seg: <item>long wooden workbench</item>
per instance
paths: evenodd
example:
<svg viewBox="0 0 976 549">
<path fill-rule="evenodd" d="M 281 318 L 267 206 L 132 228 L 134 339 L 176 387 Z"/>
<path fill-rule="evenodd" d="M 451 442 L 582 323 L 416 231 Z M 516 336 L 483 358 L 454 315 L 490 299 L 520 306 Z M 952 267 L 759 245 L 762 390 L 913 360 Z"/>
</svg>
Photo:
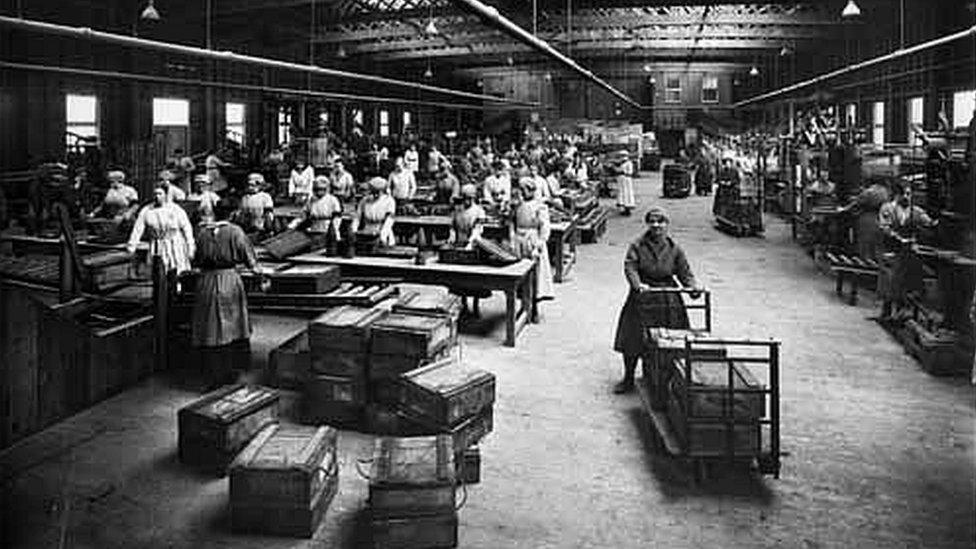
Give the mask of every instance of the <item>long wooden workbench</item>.
<svg viewBox="0 0 976 549">
<path fill-rule="evenodd" d="M 401 279 L 407 282 L 438 285 L 477 290 L 502 291 L 506 297 L 505 330 L 505 345 L 514 348 L 517 336 L 526 324 L 539 322 L 536 300 L 537 291 L 535 279 L 537 266 L 534 261 L 524 260 L 505 267 L 447 264 L 438 263 L 435 259 L 423 265 L 417 265 L 413 260 L 381 257 L 364 257 L 348 258 L 330 257 L 316 253 L 293 256 L 288 260 L 296 263 L 338 265 L 344 277 L 384 277 Z"/>
</svg>

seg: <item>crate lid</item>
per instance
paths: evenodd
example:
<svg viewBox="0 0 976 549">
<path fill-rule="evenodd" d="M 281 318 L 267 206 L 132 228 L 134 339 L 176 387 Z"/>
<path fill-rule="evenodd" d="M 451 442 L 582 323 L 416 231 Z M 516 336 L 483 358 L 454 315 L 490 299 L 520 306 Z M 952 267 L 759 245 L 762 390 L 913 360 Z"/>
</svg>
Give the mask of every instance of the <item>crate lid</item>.
<svg viewBox="0 0 976 549">
<path fill-rule="evenodd" d="M 332 265 L 319 265 L 300 264 L 296 265 L 290 265 L 276 272 L 272 276 L 273 278 L 299 276 L 303 277 L 312 276 L 327 276 L 334 273 L 338 274 L 340 267 Z"/>
<path fill-rule="evenodd" d="M 376 440 L 370 479 L 370 486 L 398 485 L 407 486 L 453 485 L 455 481 L 452 438 L 448 435 L 418 437 L 381 437 Z"/>
<path fill-rule="evenodd" d="M 494 380 L 494 374 L 486 371 L 462 365 L 452 357 L 448 357 L 403 374 L 402 380 L 419 386 L 437 393 L 447 393 L 453 390 L 479 382 Z"/>
<path fill-rule="evenodd" d="M 435 312 L 452 313 L 461 306 L 461 300 L 460 296 L 447 293 L 423 292 L 412 292 L 403 298 L 394 307 L 394 311 L 401 312 L 411 312 L 416 311 Z"/>
<path fill-rule="evenodd" d="M 391 313 L 384 318 L 375 322 L 372 328 L 382 331 L 430 331 L 444 326 L 449 323 L 448 319 L 441 317 L 404 313 Z"/>
<path fill-rule="evenodd" d="M 191 412 L 226 423 L 230 423 L 251 412 L 279 399 L 279 394 L 277 390 L 265 387 L 245 384 L 237 384 L 223 387 L 205 395 L 200 399 L 184 408 L 181 413 Z"/>
<path fill-rule="evenodd" d="M 386 311 L 379 308 L 364 308 L 345 305 L 334 308 L 324 313 L 310 322 L 310 325 L 326 326 L 331 327 L 355 327 L 360 328 L 368 326 L 386 314 Z"/>
<path fill-rule="evenodd" d="M 251 469 L 269 469 L 273 470 L 302 469 L 311 470 L 320 467 L 331 471 L 332 464 L 322 465 L 323 455 L 335 453 L 338 432 L 335 428 L 327 426 L 308 426 L 272 424 L 261 431 L 236 458 L 233 466 Z"/>
</svg>

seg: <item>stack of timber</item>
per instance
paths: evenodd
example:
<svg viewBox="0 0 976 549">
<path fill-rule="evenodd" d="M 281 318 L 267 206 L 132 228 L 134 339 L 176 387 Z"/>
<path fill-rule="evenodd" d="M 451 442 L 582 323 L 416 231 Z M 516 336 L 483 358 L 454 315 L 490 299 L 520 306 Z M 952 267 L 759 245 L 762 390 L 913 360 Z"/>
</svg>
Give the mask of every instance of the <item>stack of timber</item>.
<svg viewBox="0 0 976 549">
<path fill-rule="evenodd" d="M 606 231 L 610 210 L 595 203 L 589 211 L 580 214 L 578 225 L 581 243 L 595 243 Z"/>
<path fill-rule="evenodd" d="M 378 383 L 394 379 L 403 374 L 439 358 L 447 352 L 456 342 L 454 321 L 448 317 L 394 312 L 373 323 L 369 351 L 369 377 L 371 382 Z"/>
<path fill-rule="evenodd" d="M 182 463 L 222 476 L 226 474 L 227 468 L 242 449 L 264 428 L 277 422 L 279 395 L 277 391 L 265 387 L 237 384 L 219 388 L 178 411 L 179 458 Z"/>
<path fill-rule="evenodd" d="M 235 459 L 230 468 L 230 512 L 232 528 L 237 531 L 311 538 L 319 526 L 338 490 L 339 462 L 337 456 L 337 431 L 330 427 L 287 426 L 279 424 L 270 424 L 263 429 Z"/>
<path fill-rule="evenodd" d="M 376 439 L 369 479 L 369 510 L 371 546 L 375 548 L 450 548 L 458 546 L 458 518 L 456 496 L 456 476 L 454 464 L 454 451 L 450 436 L 439 436 L 406 438 L 383 437 Z"/>
</svg>

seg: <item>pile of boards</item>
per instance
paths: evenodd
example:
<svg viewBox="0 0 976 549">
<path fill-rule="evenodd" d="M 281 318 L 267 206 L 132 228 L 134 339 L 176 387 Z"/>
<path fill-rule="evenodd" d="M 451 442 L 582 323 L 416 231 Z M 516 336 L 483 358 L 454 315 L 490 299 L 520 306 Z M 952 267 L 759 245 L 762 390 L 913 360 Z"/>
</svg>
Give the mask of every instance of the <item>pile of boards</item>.
<svg viewBox="0 0 976 549">
<path fill-rule="evenodd" d="M 311 537 L 317 529 L 337 492 L 339 473 L 339 461 L 337 455 L 337 429 L 326 426 L 285 425 L 278 422 L 279 391 L 266 387 L 238 384 L 223 387 L 182 408 L 178 413 L 179 458 L 182 463 L 219 476 L 229 475 L 229 505 L 232 528 L 236 531 L 305 537 Z"/>
</svg>

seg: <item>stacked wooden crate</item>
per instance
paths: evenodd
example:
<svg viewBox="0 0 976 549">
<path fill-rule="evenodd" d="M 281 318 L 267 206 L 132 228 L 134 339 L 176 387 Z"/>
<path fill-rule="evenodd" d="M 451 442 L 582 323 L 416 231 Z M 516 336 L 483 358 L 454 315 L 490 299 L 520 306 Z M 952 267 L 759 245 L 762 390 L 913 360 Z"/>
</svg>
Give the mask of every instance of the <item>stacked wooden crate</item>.
<svg viewBox="0 0 976 549">
<path fill-rule="evenodd" d="M 369 505 L 371 541 L 374 548 L 454 548 L 458 541 L 458 518 L 456 496 L 456 477 L 454 465 L 454 452 L 451 436 L 437 436 L 404 438 L 396 437 L 383 437 L 376 439 L 369 484 Z"/>
<path fill-rule="evenodd" d="M 329 311 L 310 322 L 308 331 L 310 348 L 310 377 L 304 388 L 305 413 L 310 420 L 344 426 L 358 423 L 369 400 L 369 363 L 373 325 L 389 314 L 385 309 L 377 307 L 366 309 L 343 305 Z"/>
<path fill-rule="evenodd" d="M 278 421 L 278 391 L 264 387 L 239 384 L 219 388 L 178 411 L 179 458 L 181 462 L 222 476 L 226 473 L 227 467 L 241 450 L 264 428 Z"/>
<path fill-rule="evenodd" d="M 767 412 L 763 385 L 754 377 L 746 365 L 735 360 L 697 359 L 693 357 L 689 366 L 684 358 L 674 359 L 668 385 L 667 415 L 680 441 L 687 451 L 698 456 L 734 456 L 751 457 L 761 452 L 761 421 Z"/>
<path fill-rule="evenodd" d="M 236 458 L 230 468 L 230 509 L 231 523 L 234 530 L 269 534 L 311 537 L 318 528 L 338 489 L 339 463 L 337 452 L 337 431 L 330 427 L 285 426 L 273 423 L 262 430 Z"/>
</svg>

